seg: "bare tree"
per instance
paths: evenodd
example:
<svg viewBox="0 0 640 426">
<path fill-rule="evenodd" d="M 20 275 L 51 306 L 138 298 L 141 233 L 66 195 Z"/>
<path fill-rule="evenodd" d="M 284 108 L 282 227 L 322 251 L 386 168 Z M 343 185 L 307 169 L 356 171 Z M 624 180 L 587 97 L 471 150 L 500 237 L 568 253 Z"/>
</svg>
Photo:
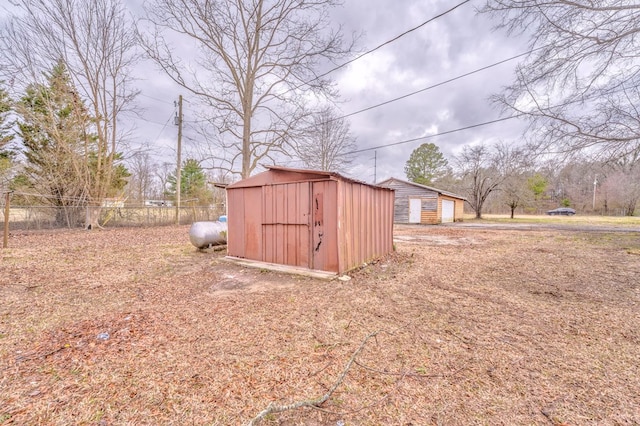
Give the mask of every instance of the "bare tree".
<svg viewBox="0 0 640 426">
<path fill-rule="evenodd" d="M 350 125 L 344 118 L 340 117 L 332 107 L 325 107 L 313 116 L 311 125 L 306 135 L 296 142 L 296 152 L 299 158 L 304 162 L 305 166 L 311 169 L 328 171 L 345 172 L 352 160 L 348 153 L 356 148 L 355 140 L 350 133 Z"/>
<path fill-rule="evenodd" d="M 131 177 L 127 186 L 130 196 L 141 204 L 143 204 L 146 198 L 151 198 L 151 191 L 153 190 L 154 178 L 154 171 L 158 166 L 154 164 L 148 152 L 140 151 L 133 154 L 127 163 L 128 168 L 131 173 Z"/>
<path fill-rule="evenodd" d="M 527 178 L 525 172 L 524 171 L 517 173 L 515 173 L 506 179 L 502 185 L 501 196 L 502 201 L 510 208 L 510 218 L 514 218 L 516 209 L 523 206 L 529 202 L 530 198 L 530 192 L 527 187 Z"/>
<path fill-rule="evenodd" d="M 525 34 L 529 36 L 531 53 L 517 68 L 515 82 L 506 88 L 503 94 L 494 99 L 508 110 L 527 117 L 541 148 L 547 151 L 572 152 L 584 150 L 605 158 L 618 157 L 638 148 L 640 137 L 640 114 L 637 106 L 640 102 L 640 58 L 638 54 L 640 47 L 640 5 L 622 0 L 597 1 L 543 0 L 488 0 L 483 10 L 501 20 L 499 26 L 507 29 L 510 34 Z"/>
<path fill-rule="evenodd" d="M 191 0 L 155 0 L 147 10 L 155 33 L 143 38 L 147 52 L 170 78 L 211 107 L 211 114 L 207 119 L 220 134 L 218 141 L 224 153 L 220 159 L 229 163 L 229 170 L 237 172 L 236 165 L 240 161 L 240 175 L 247 178 L 260 162 L 273 161 L 276 155 L 289 155 L 293 141 L 309 113 L 305 105 L 309 102 L 309 91 L 320 98 L 334 96 L 330 81 L 319 74 L 319 65 L 342 57 L 349 53 L 351 46 L 345 47 L 340 32 L 329 29 L 329 8 L 339 3 L 339 0 L 227 0 L 213 1 Z M 183 58 L 180 51 L 172 47 L 169 41 L 171 36 L 196 47 L 199 54 L 196 63 L 190 63 Z"/>
<path fill-rule="evenodd" d="M 635 214 L 636 207 L 640 198 L 640 150 L 620 158 L 614 163 L 609 165 L 611 169 L 604 180 L 601 189 L 605 192 L 607 203 L 607 209 L 612 204 L 620 208 L 624 215 L 631 216 Z"/>
<path fill-rule="evenodd" d="M 60 60 L 65 64 L 74 85 L 78 90 L 94 119 L 92 131 L 96 136 L 96 161 L 94 174 L 88 192 L 88 204 L 94 208 L 87 209 L 86 227 L 97 226 L 101 203 L 108 195 L 115 170 L 114 164 L 118 158 L 118 149 L 122 134 L 118 127 L 118 117 L 136 95 L 130 88 L 131 78 L 130 70 L 135 60 L 136 36 L 119 0 L 51 0 L 47 1 L 25 0 L 14 0 L 17 10 L 3 30 L 0 39 L 0 49 L 13 54 L 5 56 L 4 70 L 27 85 L 37 81 L 44 72 Z"/>
<path fill-rule="evenodd" d="M 167 162 L 163 162 L 160 166 L 155 169 L 155 175 L 159 183 L 159 187 L 156 189 L 154 197 L 159 199 L 166 200 L 166 192 L 168 188 L 170 175 L 175 172 L 175 164 Z"/>
<path fill-rule="evenodd" d="M 525 157 L 523 148 L 510 146 L 506 144 L 500 144 L 493 146 L 481 145 L 473 146 L 465 146 L 456 159 L 461 177 L 461 187 L 467 197 L 467 201 L 476 214 L 476 218 L 481 219 L 484 205 L 490 195 L 501 189 L 507 180 L 521 172 L 525 166 Z"/>
</svg>

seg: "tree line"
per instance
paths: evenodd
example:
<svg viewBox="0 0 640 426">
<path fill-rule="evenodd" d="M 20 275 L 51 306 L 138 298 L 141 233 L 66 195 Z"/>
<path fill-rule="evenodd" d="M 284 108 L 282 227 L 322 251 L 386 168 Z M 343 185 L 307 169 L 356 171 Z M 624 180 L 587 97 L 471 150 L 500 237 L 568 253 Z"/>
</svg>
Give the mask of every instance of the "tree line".
<svg viewBox="0 0 640 426">
<path fill-rule="evenodd" d="M 582 213 L 633 216 L 640 200 L 640 152 L 631 153 L 613 160 L 597 161 L 585 156 L 574 155 L 570 160 L 538 156 L 535 147 L 521 146 L 512 146 L 506 143 L 470 145 L 466 146 L 449 161 L 435 144 L 426 142 L 412 152 L 405 166 L 405 173 L 409 181 L 459 194 L 466 198 L 468 206 L 479 219 L 485 211 L 500 212 L 508 211 L 512 219 L 517 212 L 536 214 L 559 206 L 572 207 Z"/>
</svg>

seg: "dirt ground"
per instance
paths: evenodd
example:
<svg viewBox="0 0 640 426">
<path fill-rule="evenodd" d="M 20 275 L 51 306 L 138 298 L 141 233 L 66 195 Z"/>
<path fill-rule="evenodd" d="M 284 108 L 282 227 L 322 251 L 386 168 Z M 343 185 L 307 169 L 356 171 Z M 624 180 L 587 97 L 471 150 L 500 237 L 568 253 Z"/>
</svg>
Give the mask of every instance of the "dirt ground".
<svg viewBox="0 0 640 426">
<path fill-rule="evenodd" d="M 262 425 L 552 425 L 640 425 L 640 234 L 539 229 L 517 230 L 445 227 L 396 227 L 396 252 L 355 272 L 349 281 L 328 281 L 244 267 L 225 261 L 223 251 L 197 251 L 188 241 L 188 226 L 159 228 L 12 234 L 8 249 L 0 250 L 0 424 L 86 425 L 245 425 L 272 402 L 282 404 L 321 397 L 338 379 L 357 349 L 365 343 L 332 396 L 319 408 L 303 408 L 265 416 Z"/>
</svg>

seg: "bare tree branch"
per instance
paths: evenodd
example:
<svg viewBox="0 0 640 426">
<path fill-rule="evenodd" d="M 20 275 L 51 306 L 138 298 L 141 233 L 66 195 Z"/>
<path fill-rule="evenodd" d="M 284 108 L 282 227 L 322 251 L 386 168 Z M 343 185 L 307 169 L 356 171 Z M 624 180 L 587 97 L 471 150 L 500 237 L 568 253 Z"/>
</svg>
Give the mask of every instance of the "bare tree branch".
<svg viewBox="0 0 640 426">
<path fill-rule="evenodd" d="M 96 153 L 94 174 L 89 189 L 89 202 L 97 207 L 87 219 L 87 225 L 97 225 L 97 217 L 102 200 L 108 196 L 123 132 L 118 129 L 118 117 L 133 100 L 136 94 L 130 87 L 131 79 L 131 68 L 136 61 L 135 50 L 137 41 L 131 25 L 119 0 L 96 0 L 88 2 L 77 0 L 52 0 L 48 1 L 24 0 L 14 0 L 18 11 L 3 29 L 0 38 L 0 47 L 4 51 L 11 51 L 13 55 L 4 55 L 2 61 L 6 72 L 12 73 L 24 86 L 40 82 L 44 76 L 44 72 L 60 61 L 66 66 L 74 86 L 78 89 L 94 120 L 92 131 L 96 136 Z"/>
<path fill-rule="evenodd" d="M 581 2 L 566 0 L 488 0 L 482 11 L 498 18 L 498 27 L 505 29 L 511 34 L 524 34 L 529 37 L 530 47 L 534 50 L 518 68 L 514 83 L 506 87 L 502 95 L 493 99 L 506 110 L 525 115 L 530 121 L 529 133 L 538 139 L 541 147 L 549 151 L 568 152 L 585 151 L 603 158 L 613 158 L 626 155 L 639 148 L 640 130 L 636 106 L 640 99 L 640 4 L 619 0 Z"/>
<path fill-rule="evenodd" d="M 332 107 L 328 106 L 322 109 L 312 117 L 312 121 L 303 136 L 298 139 L 295 147 L 297 155 L 309 169 L 344 172 L 351 163 L 351 157 L 347 154 L 355 149 L 355 139 L 351 136 L 349 123 L 339 116 Z"/>
<path fill-rule="evenodd" d="M 381 330 L 374 332 L 367 335 L 360 345 L 352 355 L 346 364 L 342 372 L 329 390 L 322 396 L 314 399 L 301 401 L 286 405 L 277 405 L 272 403 L 249 422 L 246 426 L 254 426 L 257 424 L 269 414 L 278 413 L 305 407 L 318 407 L 328 400 L 340 385 L 341 385 L 350 369 L 355 362 L 357 357 L 362 351 L 369 340 L 377 336 L 381 331 Z"/>
<path fill-rule="evenodd" d="M 240 171 L 241 177 L 248 177 L 261 161 L 269 159 L 275 154 L 288 155 L 292 144 L 309 113 L 305 91 L 321 98 L 330 98 L 335 95 L 329 80 L 320 77 L 319 68 L 324 62 L 336 60 L 349 54 L 351 45 L 344 47 L 341 33 L 330 31 L 328 9 L 340 2 L 336 0 L 226 0 L 214 2 L 195 0 L 155 0 L 148 11 L 153 35 L 141 34 L 145 50 L 168 76 L 211 108 L 210 121 L 221 134 L 228 133 L 237 138 L 237 142 L 216 142 L 225 149 L 239 151 L 225 156 L 226 160 L 231 162 L 229 169 L 236 169 L 236 158 L 241 163 Z M 197 44 L 199 55 L 195 63 L 186 63 L 179 52 L 168 43 L 171 38 Z M 309 82 L 304 91 L 300 89 L 302 82 Z"/>
</svg>

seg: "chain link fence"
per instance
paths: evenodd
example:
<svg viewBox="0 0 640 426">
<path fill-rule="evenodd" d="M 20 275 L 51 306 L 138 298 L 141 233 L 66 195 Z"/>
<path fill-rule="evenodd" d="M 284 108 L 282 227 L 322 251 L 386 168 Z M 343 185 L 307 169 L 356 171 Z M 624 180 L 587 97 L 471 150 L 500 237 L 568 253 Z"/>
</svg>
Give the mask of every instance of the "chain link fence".
<svg viewBox="0 0 640 426">
<path fill-rule="evenodd" d="M 177 211 L 179 215 L 179 224 L 189 224 L 200 221 L 216 221 L 220 216 L 225 214 L 225 209 L 223 205 L 205 206 L 197 206 L 181 207 L 179 211 L 176 207 L 162 206 L 142 206 L 102 207 L 99 222 L 103 227 L 121 227 L 158 226 L 175 224 Z M 15 206 L 11 205 L 9 211 L 9 226 L 11 230 L 71 229 L 84 227 L 87 214 L 86 208 L 80 207 L 22 206 Z M 0 214 L 0 222 L 4 227 L 4 215 Z M 4 212 L 4 199 L 0 204 Z"/>
</svg>

